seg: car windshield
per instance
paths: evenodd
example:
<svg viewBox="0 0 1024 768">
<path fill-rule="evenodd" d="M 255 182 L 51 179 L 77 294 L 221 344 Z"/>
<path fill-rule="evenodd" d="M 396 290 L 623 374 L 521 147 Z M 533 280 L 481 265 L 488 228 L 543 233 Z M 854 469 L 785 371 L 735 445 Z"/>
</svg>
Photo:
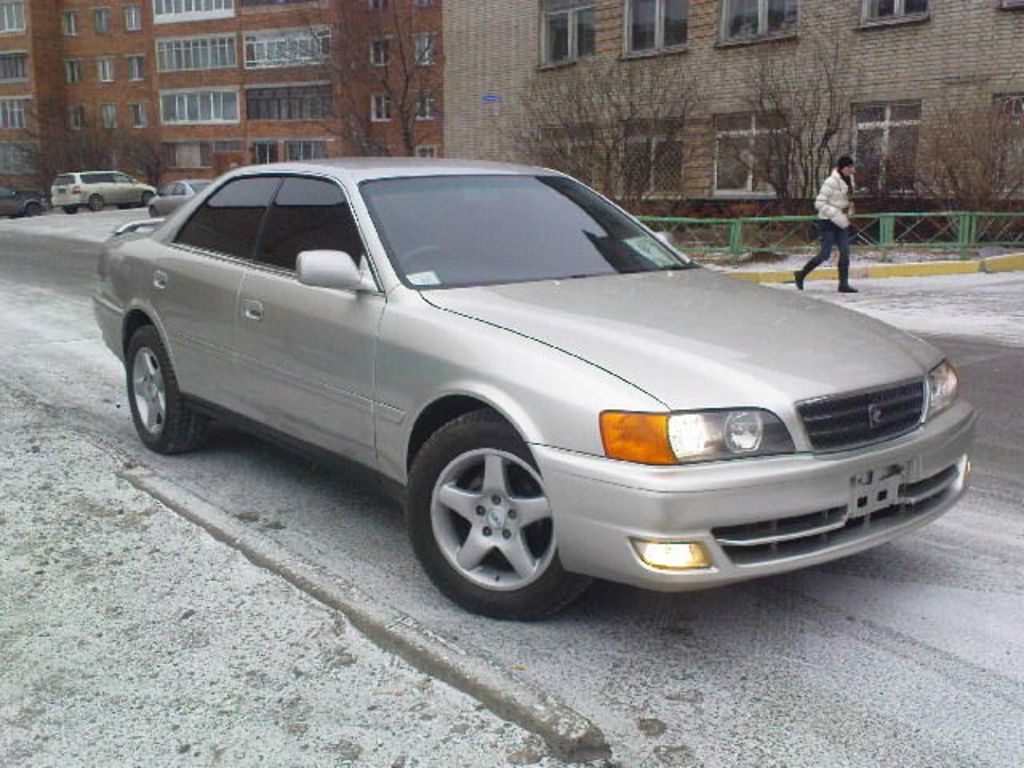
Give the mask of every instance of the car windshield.
<svg viewBox="0 0 1024 768">
<path fill-rule="evenodd" d="M 363 182 L 361 190 L 394 267 L 405 284 L 421 289 L 482 285 L 689 268 L 695 266 L 650 235 L 638 223 L 584 185 L 562 176 L 468 175 L 392 179 Z"/>
</svg>

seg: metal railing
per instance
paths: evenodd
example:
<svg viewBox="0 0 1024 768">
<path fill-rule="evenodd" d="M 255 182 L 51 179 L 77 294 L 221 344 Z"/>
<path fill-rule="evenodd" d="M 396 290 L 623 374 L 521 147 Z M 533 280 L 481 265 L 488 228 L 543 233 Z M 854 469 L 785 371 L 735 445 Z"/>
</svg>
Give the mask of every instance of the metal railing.
<svg viewBox="0 0 1024 768">
<path fill-rule="evenodd" d="M 852 241 L 855 246 L 881 250 L 904 249 L 908 250 L 939 249 L 955 252 L 962 258 L 970 258 L 976 250 L 983 247 L 1024 248 L 1024 212 L 953 212 L 857 214 L 853 218 Z M 737 258 L 745 254 L 760 252 L 784 253 L 815 250 L 818 243 L 817 216 L 789 216 L 734 218 L 693 218 L 645 216 L 639 218 L 653 229 L 666 234 L 674 246 L 685 252 Z"/>
</svg>

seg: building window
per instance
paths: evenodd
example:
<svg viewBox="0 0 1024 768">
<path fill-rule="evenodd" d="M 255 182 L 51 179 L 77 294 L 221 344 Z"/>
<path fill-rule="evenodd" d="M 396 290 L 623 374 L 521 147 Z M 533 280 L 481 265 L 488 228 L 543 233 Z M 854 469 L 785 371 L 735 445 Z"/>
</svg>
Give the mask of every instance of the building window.
<svg viewBox="0 0 1024 768">
<path fill-rule="evenodd" d="M 765 194 L 773 192 L 768 181 L 772 159 L 771 139 L 779 130 L 777 125 L 766 122 L 751 112 L 715 116 L 716 134 L 714 169 L 714 190 L 716 194 Z"/>
<path fill-rule="evenodd" d="M 192 90 L 188 91 L 162 91 L 160 95 L 161 101 L 161 119 L 163 124 L 195 124 L 237 122 L 239 118 L 238 105 L 238 93 L 234 90 Z"/>
<path fill-rule="evenodd" d="M 210 167 L 210 142 L 172 142 L 163 144 L 164 156 L 169 166 L 173 168 L 205 168 Z"/>
<path fill-rule="evenodd" d="M 915 171 L 921 113 L 921 102 L 895 102 L 854 106 L 855 130 L 856 188 L 878 193 L 903 193 L 912 191 L 915 181 Z"/>
<path fill-rule="evenodd" d="M 64 61 L 66 82 L 72 84 L 81 82 L 82 76 L 82 64 L 81 60 L 73 59 Z"/>
<path fill-rule="evenodd" d="M 107 33 L 110 29 L 110 9 L 106 7 L 102 7 L 93 9 L 93 19 L 94 29 L 96 33 Z"/>
<path fill-rule="evenodd" d="M 28 99 L 24 98 L 0 98 L 0 128 L 7 129 L 21 129 L 26 127 L 26 118 Z"/>
<path fill-rule="evenodd" d="M 436 116 L 436 99 L 432 91 L 419 91 L 417 95 L 416 108 L 416 114 L 415 116 L 417 120 L 433 120 Z"/>
<path fill-rule="evenodd" d="M 437 157 L 437 147 L 433 145 L 420 145 L 415 148 L 415 156 L 422 158 L 433 158 Z"/>
<path fill-rule="evenodd" d="M 928 12 L 928 0 L 863 0 L 863 8 L 862 12 L 864 21 L 881 21 L 923 15 Z"/>
<path fill-rule="evenodd" d="M 433 0 L 415 0 L 415 6 L 419 8 L 425 8 L 429 7 L 433 5 Z"/>
<path fill-rule="evenodd" d="M 157 69 L 162 72 L 232 68 L 237 66 L 237 57 L 235 36 L 226 36 L 198 37 L 193 38 L 157 39 Z"/>
<path fill-rule="evenodd" d="M 388 6 L 388 0 L 367 0 L 367 7 L 372 10 L 381 11 L 387 10 Z"/>
<path fill-rule="evenodd" d="M 12 82 L 27 80 L 27 63 L 28 55 L 25 53 L 4 53 L 0 55 L 0 82 Z"/>
<path fill-rule="evenodd" d="M 10 2 L 0 2 L 0 32 L 22 32 L 26 30 L 24 9 L 25 3 L 21 0 Z"/>
<path fill-rule="evenodd" d="M 252 162 L 258 164 L 274 163 L 279 161 L 278 143 L 275 141 L 256 141 L 251 145 L 252 153 Z"/>
<path fill-rule="evenodd" d="M 64 35 L 71 36 L 77 35 L 78 30 L 77 17 L 78 19 L 77 12 L 73 11 L 64 11 L 61 15 L 61 20 L 62 32 Z"/>
<path fill-rule="evenodd" d="M 371 42 L 370 60 L 372 65 L 378 67 L 385 67 L 389 65 L 390 61 L 390 40 L 387 38 L 378 38 Z"/>
<path fill-rule="evenodd" d="M 278 120 L 287 121 L 323 119 L 331 116 L 331 89 L 329 84 L 304 85 L 250 88 L 246 90 L 247 116 L 249 120 Z"/>
<path fill-rule="evenodd" d="M 130 103 L 129 110 L 133 128 L 144 128 L 148 126 L 147 105 L 144 103 Z"/>
<path fill-rule="evenodd" d="M 112 103 L 101 104 L 101 118 L 103 127 L 107 129 L 115 129 L 117 126 L 117 105 Z"/>
<path fill-rule="evenodd" d="M 581 57 L 594 54 L 596 46 L 595 23 L 595 11 L 590 1 L 574 0 L 545 0 L 543 5 L 542 38 L 543 64 L 556 64 L 576 60 Z"/>
<path fill-rule="evenodd" d="M 680 140 L 657 136 L 636 137 L 627 143 L 624 158 L 623 180 L 626 187 L 623 191 L 626 197 L 634 199 L 655 196 L 678 196 L 681 188 L 683 167 L 683 146 Z"/>
<path fill-rule="evenodd" d="M 768 36 L 781 35 L 795 30 L 798 16 L 798 0 L 723 0 L 723 38 L 728 41 L 739 41 Z"/>
<path fill-rule="evenodd" d="M 683 47 L 687 44 L 689 0 L 629 0 L 627 22 L 627 49 L 630 54 L 643 54 Z"/>
<path fill-rule="evenodd" d="M 435 35 L 432 33 L 417 33 L 415 36 L 415 52 L 417 65 L 431 65 L 435 63 L 436 51 L 436 46 Z"/>
<path fill-rule="evenodd" d="M 298 161 L 322 159 L 326 157 L 326 141 L 318 140 L 291 140 L 284 142 L 285 152 L 285 159 L 288 161 Z"/>
<path fill-rule="evenodd" d="M 110 82 L 114 81 L 114 57 L 102 57 L 97 60 L 97 74 L 100 82 Z"/>
<path fill-rule="evenodd" d="M 248 33 L 244 36 L 245 68 L 268 68 L 298 66 L 322 63 L 329 52 L 331 34 L 329 28 L 321 27 L 313 29 L 306 28 Z"/>
<path fill-rule="evenodd" d="M 126 59 L 128 66 L 128 79 L 134 81 L 139 81 L 145 79 L 145 57 L 142 55 L 128 55 Z"/>
<path fill-rule="evenodd" d="M 382 122 L 390 120 L 391 98 L 389 94 L 373 94 L 371 98 L 371 120 L 375 122 Z"/>
<path fill-rule="evenodd" d="M 126 31 L 138 31 L 142 29 L 142 9 L 140 5 L 125 5 L 123 9 L 124 27 Z"/>
<path fill-rule="evenodd" d="M 167 23 L 206 18 L 219 18 L 230 17 L 234 15 L 234 0 L 153 0 L 154 6 L 154 22 L 159 23 Z"/>
<path fill-rule="evenodd" d="M 77 105 L 69 108 L 68 115 L 69 128 L 72 130 L 81 130 L 85 124 L 85 106 Z"/>
<path fill-rule="evenodd" d="M 35 165 L 36 145 L 26 142 L 0 142 L 0 172 L 16 174 L 28 174 L 36 171 Z"/>
</svg>

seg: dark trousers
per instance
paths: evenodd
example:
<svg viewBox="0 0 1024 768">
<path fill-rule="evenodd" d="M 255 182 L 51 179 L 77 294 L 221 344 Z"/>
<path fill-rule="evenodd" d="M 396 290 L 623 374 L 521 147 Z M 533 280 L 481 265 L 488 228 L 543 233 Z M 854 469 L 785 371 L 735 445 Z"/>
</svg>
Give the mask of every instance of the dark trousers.
<svg viewBox="0 0 1024 768">
<path fill-rule="evenodd" d="M 839 227 L 830 220 L 819 221 L 821 237 L 821 247 L 817 255 L 808 261 L 801 271 L 806 275 L 830 258 L 833 247 L 839 246 L 840 256 L 838 263 L 839 279 L 840 284 L 845 285 L 848 279 L 850 255 L 850 235 L 849 228 L 845 229 Z"/>
</svg>

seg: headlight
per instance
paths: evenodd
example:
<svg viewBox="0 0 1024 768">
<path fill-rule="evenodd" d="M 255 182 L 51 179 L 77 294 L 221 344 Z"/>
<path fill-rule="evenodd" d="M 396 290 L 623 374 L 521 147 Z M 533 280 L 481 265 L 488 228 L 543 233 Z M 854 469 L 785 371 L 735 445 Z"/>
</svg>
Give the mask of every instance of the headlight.
<svg viewBox="0 0 1024 768">
<path fill-rule="evenodd" d="M 600 418 L 601 431 L 606 457 L 647 464 L 667 465 L 794 452 L 794 445 L 788 431 L 779 418 L 769 411 L 757 409 L 714 410 L 661 414 L 603 412 Z"/>
<path fill-rule="evenodd" d="M 947 408 L 955 402 L 959 395 L 959 379 L 957 371 L 950 361 L 945 360 L 933 369 L 928 376 L 928 401 L 926 418 L 931 418 Z"/>
</svg>

